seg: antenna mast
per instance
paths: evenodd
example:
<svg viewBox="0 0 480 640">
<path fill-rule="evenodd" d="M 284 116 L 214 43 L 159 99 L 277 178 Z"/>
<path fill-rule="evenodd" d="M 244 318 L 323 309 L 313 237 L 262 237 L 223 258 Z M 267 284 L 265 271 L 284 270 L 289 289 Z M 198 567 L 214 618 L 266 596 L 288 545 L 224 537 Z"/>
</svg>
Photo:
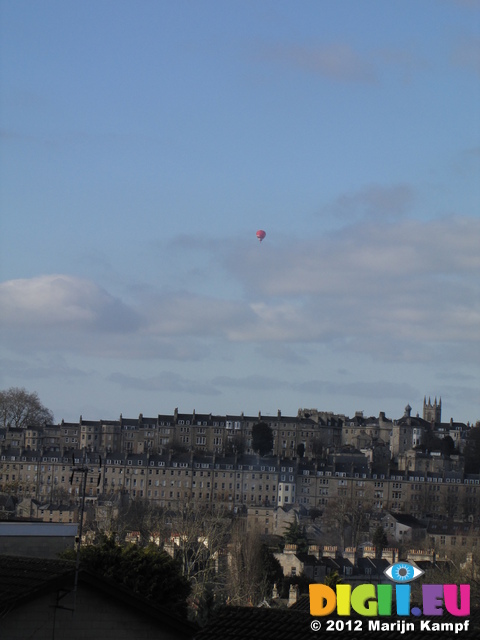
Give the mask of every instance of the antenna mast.
<svg viewBox="0 0 480 640">
<path fill-rule="evenodd" d="M 76 556 L 75 574 L 74 583 L 74 598 L 73 611 L 75 608 L 78 582 L 80 559 L 80 550 L 82 541 L 83 525 L 86 491 L 87 477 L 89 473 L 93 473 L 94 469 L 88 466 L 89 461 L 86 456 L 86 452 L 84 449 L 82 462 L 76 466 L 74 453 L 72 456 L 72 472 L 70 478 L 70 484 L 73 485 L 74 476 L 77 473 L 82 475 L 80 511 L 80 518 Z M 102 460 L 99 454 L 99 461 L 97 487 L 100 485 L 101 475 Z"/>
</svg>

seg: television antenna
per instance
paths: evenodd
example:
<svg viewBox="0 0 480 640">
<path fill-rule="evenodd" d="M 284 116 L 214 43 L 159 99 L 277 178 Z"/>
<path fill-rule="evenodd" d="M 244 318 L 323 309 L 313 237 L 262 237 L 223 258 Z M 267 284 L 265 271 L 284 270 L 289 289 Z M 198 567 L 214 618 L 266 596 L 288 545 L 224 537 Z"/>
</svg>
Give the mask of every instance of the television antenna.
<svg viewBox="0 0 480 640">
<path fill-rule="evenodd" d="M 85 505 L 87 479 L 88 475 L 95 473 L 95 469 L 89 465 L 90 461 L 84 448 L 83 452 L 82 461 L 76 462 L 75 456 L 72 452 L 72 466 L 70 479 L 70 483 L 73 487 L 74 475 L 78 474 L 82 477 L 81 482 L 80 517 L 78 540 L 76 547 L 75 577 L 74 582 L 74 601 L 73 608 L 75 611 L 76 598 L 78 582 L 80 559 L 80 552 L 82 541 L 83 525 Z M 100 484 L 102 469 L 102 457 L 98 455 L 99 462 L 98 468 L 97 489 Z"/>
</svg>

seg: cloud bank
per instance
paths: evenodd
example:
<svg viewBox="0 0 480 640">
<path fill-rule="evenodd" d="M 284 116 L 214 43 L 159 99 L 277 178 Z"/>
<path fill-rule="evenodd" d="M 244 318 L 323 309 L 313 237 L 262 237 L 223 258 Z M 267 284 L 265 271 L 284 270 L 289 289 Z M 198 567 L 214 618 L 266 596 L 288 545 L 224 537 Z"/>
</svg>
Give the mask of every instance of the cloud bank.
<svg viewBox="0 0 480 640">
<path fill-rule="evenodd" d="M 128 332 L 138 328 L 140 319 L 138 315 L 121 301 L 93 282 L 73 276 L 59 274 L 40 276 L 29 279 L 12 280 L 0 284 L 0 322 L 7 327 L 23 327 L 27 328 L 62 327 L 74 331 Z"/>
<path fill-rule="evenodd" d="M 200 360 L 221 344 L 257 343 L 264 351 L 268 344 L 281 343 L 284 356 L 302 360 L 291 346 L 297 344 L 322 344 L 334 351 L 369 354 L 381 360 L 427 361 L 442 355 L 451 359 L 472 361 L 479 356 L 480 300 L 480 254 L 478 250 L 480 220 L 466 217 L 452 217 L 426 222 L 402 220 L 382 225 L 367 221 L 327 234 L 275 244 L 247 247 L 240 243 L 224 253 L 215 251 L 209 267 L 227 273 L 233 289 L 242 291 L 235 299 L 219 295 L 206 295 L 193 291 L 170 291 L 119 299 L 94 282 L 66 275 L 47 275 L 25 280 L 13 280 L 0 284 L 1 325 L 13 348 L 41 350 L 70 349 L 111 357 Z"/>
</svg>

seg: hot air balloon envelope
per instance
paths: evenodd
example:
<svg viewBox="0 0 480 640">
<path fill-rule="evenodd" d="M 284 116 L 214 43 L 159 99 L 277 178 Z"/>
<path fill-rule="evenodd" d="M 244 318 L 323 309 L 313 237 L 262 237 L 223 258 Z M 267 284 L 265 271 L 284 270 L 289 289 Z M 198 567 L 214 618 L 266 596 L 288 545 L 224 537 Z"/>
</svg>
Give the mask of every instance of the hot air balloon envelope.
<svg viewBox="0 0 480 640">
<path fill-rule="evenodd" d="M 256 237 L 258 238 L 260 242 L 266 237 L 266 232 L 263 230 L 258 230 L 256 233 Z"/>
</svg>

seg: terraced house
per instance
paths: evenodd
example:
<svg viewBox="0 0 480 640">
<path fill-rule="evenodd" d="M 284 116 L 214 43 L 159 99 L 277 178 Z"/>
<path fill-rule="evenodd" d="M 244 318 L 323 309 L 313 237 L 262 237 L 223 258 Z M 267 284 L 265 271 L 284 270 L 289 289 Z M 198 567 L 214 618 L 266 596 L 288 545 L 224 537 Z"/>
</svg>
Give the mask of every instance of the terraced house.
<svg viewBox="0 0 480 640">
<path fill-rule="evenodd" d="M 441 404 L 424 399 L 424 418 L 412 417 L 410 405 L 399 420 L 387 419 L 384 413 L 368 418 L 358 411 L 353 418 L 310 409 L 299 410 L 297 416 L 283 416 L 280 411 L 274 416 L 219 415 L 175 412 L 151 418 L 145 417 L 90 421 L 80 417 L 79 422 L 20 429 L 2 429 L 0 435 L 0 491 L 21 498 L 31 498 L 44 503 L 61 504 L 80 497 L 83 478 L 77 474 L 71 477 L 71 468 L 83 461 L 91 468 L 86 484 L 86 498 L 92 502 L 126 497 L 146 499 L 159 506 L 173 508 L 190 501 L 233 510 L 259 506 L 268 508 L 296 504 L 309 508 L 325 509 L 329 504 L 343 502 L 362 504 L 377 512 L 407 512 L 416 517 L 448 515 L 458 520 L 472 521 L 479 519 L 479 476 L 465 473 L 462 451 L 470 426 L 452 422 L 441 424 Z M 252 450 L 253 428 L 261 422 L 271 428 L 272 450 L 262 458 Z M 433 434 L 449 435 L 456 448 L 450 454 L 418 448 L 422 439 Z"/>
</svg>

